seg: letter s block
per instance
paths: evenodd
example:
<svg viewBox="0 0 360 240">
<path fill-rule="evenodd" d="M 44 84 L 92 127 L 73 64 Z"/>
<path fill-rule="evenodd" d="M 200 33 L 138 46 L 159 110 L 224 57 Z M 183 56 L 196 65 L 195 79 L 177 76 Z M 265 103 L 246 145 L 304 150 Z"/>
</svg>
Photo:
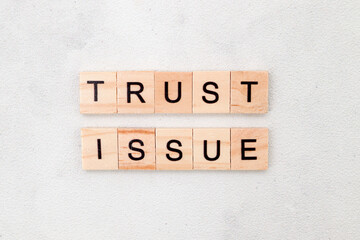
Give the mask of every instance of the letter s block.
<svg viewBox="0 0 360 240">
<path fill-rule="evenodd" d="M 119 169 L 155 170 L 155 129 L 151 128 L 118 128 L 118 135 Z"/>
<path fill-rule="evenodd" d="M 193 168 L 192 151 L 192 129 L 169 128 L 169 129 L 158 128 L 156 131 L 156 170 L 190 170 Z"/>
<path fill-rule="evenodd" d="M 80 113 L 94 113 L 98 114 L 103 113 L 117 113 L 116 92 L 116 72 L 81 72 L 80 75 Z"/>
</svg>

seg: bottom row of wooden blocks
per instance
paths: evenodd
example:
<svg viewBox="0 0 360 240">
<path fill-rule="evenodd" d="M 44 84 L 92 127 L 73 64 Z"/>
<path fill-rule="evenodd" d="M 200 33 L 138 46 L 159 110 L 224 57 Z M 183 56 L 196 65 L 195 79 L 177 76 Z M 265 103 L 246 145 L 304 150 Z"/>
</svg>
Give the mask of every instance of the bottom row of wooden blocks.
<svg viewBox="0 0 360 240">
<path fill-rule="evenodd" d="M 128 169 L 153 170 L 264 170 L 268 168 L 268 128 L 262 128 L 178 128 L 84 128 L 81 133 L 82 139 L 82 167 L 86 170 L 105 170 Z"/>
</svg>

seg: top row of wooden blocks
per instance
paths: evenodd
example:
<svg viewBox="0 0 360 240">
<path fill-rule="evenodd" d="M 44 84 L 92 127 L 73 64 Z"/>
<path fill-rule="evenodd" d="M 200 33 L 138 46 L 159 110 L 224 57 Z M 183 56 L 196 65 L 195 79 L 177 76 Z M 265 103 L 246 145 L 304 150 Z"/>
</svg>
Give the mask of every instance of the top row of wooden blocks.
<svg viewBox="0 0 360 240">
<path fill-rule="evenodd" d="M 80 112 L 88 114 L 117 113 L 266 113 L 268 110 L 268 72 L 264 71 L 211 71 L 177 72 L 135 71 L 121 71 L 119 72 L 84 72 L 80 73 Z"/>
</svg>

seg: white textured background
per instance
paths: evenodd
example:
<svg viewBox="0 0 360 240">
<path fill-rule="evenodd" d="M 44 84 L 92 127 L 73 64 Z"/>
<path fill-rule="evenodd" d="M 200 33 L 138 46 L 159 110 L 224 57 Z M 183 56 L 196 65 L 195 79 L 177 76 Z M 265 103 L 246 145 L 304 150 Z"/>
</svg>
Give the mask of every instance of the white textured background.
<svg viewBox="0 0 360 240">
<path fill-rule="evenodd" d="M 0 234 L 0 239 L 344 239 L 360 239 L 360 41 L 360 2 L 355 0 L 341 1 L 217 1 L 144 1 L 54 1 L 42 0 L 26 1 L 0 0 Z M 167 71 L 218 70 L 268 70 L 270 74 L 270 112 L 265 115 L 145 115 L 110 115 L 84 116 L 79 113 L 78 75 L 80 71 L 109 71 L 114 70 L 163 70 Z M 261 172 L 219 171 L 167 172 L 118 171 L 110 172 L 86 172 L 81 170 L 80 127 L 109 127 L 268 127 L 270 131 L 269 170 Z"/>
</svg>

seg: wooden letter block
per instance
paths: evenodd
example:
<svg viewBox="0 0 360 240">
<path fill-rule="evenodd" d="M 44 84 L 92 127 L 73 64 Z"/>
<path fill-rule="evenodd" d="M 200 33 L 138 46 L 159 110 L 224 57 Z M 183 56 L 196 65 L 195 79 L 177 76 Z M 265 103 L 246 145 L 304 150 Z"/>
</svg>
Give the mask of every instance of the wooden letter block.
<svg viewBox="0 0 360 240">
<path fill-rule="evenodd" d="M 118 170 L 118 163 L 117 140 L 117 128 L 85 128 L 81 130 L 82 144 L 82 166 L 84 170 Z"/>
<path fill-rule="evenodd" d="M 118 128 L 118 138 L 119 160 L 119 169 L 132 169 L 151 170 L 155 170 L 155 129 L 144 129 L 122 128 Z"/>
<path fill-rule="evenodd" d="M 156 129 L 156 170 L 190 170 L 193 168 L 192 151 L 192 129 L 163 129 L 159 128 L 161 129 Z"/>
<path fill-rule="evenodd" d="M 199 128 L 193 130 L 193 144 L 194 166 L 194 170 L 230 170 L 230 128 Z"/>
<path fill-rule="evenodd" d="M 192 113 L 192 72 L 155 72 L 155 113 Z"/>
<path fill-rule="evenodd" d="M 266 113 L 268 110 L 268 72 L 264 71 L 231 71 L 231 113 Z"/>
<path fill-rule="evenodd" d="M 117 113 L 116 92 L 116 72 L 81 72 L 80 75 L 80 113 L 95 113 L 97 114 L 102 113 Z"/>
<path fill-rule="evenodd" d="M 230 71 L 209 71 L 205 72 L 199 71 L 201 72 L 193 72 L 193 113 L 230 113 Z"/>
<path fill-rule="evenodd" d="M 154 71 L 122 71 L 117 73 L 117 109 L 118 113 L 154 113 Z"/>
<path fill-rule="evenodd" d="M 268 128 L 231 128 L 231 170 L 266 170 L 268 167 Z"/>
</svg>

